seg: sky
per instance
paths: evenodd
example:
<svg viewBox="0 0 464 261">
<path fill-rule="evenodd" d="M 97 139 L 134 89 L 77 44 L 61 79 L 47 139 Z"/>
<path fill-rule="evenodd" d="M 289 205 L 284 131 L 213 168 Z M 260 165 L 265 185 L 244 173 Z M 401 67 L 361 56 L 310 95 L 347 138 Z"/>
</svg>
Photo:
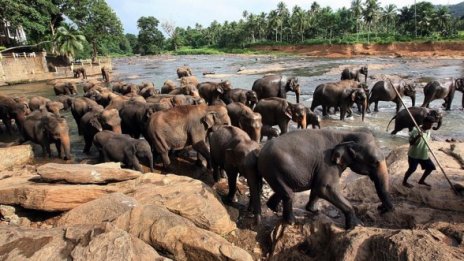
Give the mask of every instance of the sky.
<svg viewBox="0 0 464 261">
<path fill-rule="evenodd" d="M 138 34 L 136 22 L 142 16 L 153 16 L 161 22 L 169 21 L 177 26 L 183 27 L 192 26 L 192 28 L 197 22 L 205 27 L 209 26 L 211 22 L 215 20 L 221 23 L 225 21 L 238 21 L 242 16 L 243 11 L 246 10 L 251 13 L 257 14 L 275 9 L 281 0 L 176 0 L 107 0 L 108 3 L 116 13 L 121 20 L 126 33 Z M 333 9 L 337 9 L 343 7 L 350 7 L 351 0 L 322 0 L 317 1 L 322 7 L 329 6 Z M 309 9 L 313 0 L 284 0 L 290 11 L 296 4 L 306 10 Z M 381 6 L 389 4 L 394 4 L 398 7 L 408 6 L 414 4 L 414 0 L 380 0 Z M 456 4 L 464 0 L 429 0 L 434 4 Z"/>
</svg>

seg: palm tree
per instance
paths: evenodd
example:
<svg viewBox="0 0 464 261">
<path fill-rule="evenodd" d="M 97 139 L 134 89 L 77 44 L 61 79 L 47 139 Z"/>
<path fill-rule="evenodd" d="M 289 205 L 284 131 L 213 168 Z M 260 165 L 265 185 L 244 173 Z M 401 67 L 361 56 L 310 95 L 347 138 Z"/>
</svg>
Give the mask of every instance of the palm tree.
<svg viewBox="0 0 464 261">
<path fill-rule="evenodd" d="M 278 39 L 278 29 L 281 23 L 281 20 L 276 10 L 272 10 L 268 15 L 268 24 L 271 30 L 272 29 L 274 31 L 275 35 L 275 40 L 277 43 Z"/>
<path fill-rule="evenodd" d="M 357 40 L 359 40 L 359 26 L 360 20 L 362 13 L 362 4 L 361 0 L 353 0 L 351 3 L 351 7 L 354 18 L 356 22 L 356 28 L 357 36 Z"/>
<path fill-rule="evenodd" d="M 279 16 L 278 22 L 280 26 L 280 40 L 282 43 L 283 38 L 283 34 L 284 28 L 283 29 L 284 24 L 288 21 L 289 11 L 283 1 L 282 1 L 278 3 L 277 8 L 277 12 L 278 18 Z"/>
<path fill-rule="evenodd" d="M 364 20 L 365 20 L 368 26 L 368 44 L 370 40 L 370 33 L 372 24 L 377 20 L 378 14 L 380 7 L 378 1 L 379 0 L 366 0 L 365 5 L 365 7 L 363 11 Z"/>
<path fill-rule="evenodd" d="M 451 20 L 451 16 L 447 7 L 441 6 L 436 11 L 434 17 L 434 22 L 437 28 L 437 31 L 441 32 L 448 31 L 449 24 Z"/>
<path fill-rule="evenodd" d="M 384 16 L 386 20 L 387 28 L 387 32 L 391 29 L 395 28 L 394 24 L 397 16 L 397 9 L 396 5 L 392 4 L 390 4 L 386 6 L 384 10 Z"/>
<path fill-rule="evenodd" d="M 80 34 L 74 34 L 68 30 L 64 27 L 58 27 L 56 33 L 54 37 L 53 42 L 57 47 L 58 53 L 64 56 L 68 59 L 68 62 L 73 60 L 76 52 L 77 51 L 83 50 L 83 43 L 87 40 L 84 36 Z"/>
<path fill-rule="evenodd" d="M 301 42 L 305 41 L 304 40 L 304 32 L 306 29 L 308 25 L 308 20 L 305 13 L 302 9 L 302 8 L 298 6 L 294 6 L 292 13 L 291 22 L 295 29 L 297 31 L 301 38 Z"/>
</svg>

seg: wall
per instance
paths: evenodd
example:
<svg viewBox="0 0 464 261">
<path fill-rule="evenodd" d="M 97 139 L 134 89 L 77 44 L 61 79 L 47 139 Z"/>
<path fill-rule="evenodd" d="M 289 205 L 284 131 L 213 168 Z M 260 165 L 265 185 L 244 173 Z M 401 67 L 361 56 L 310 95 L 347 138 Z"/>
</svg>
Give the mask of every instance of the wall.
<svg viewBox="0 0 464 261">
<path fill-rule="evenodd" d="M 45 57 L 46 53 L 36 53 L 34 57 L 29 54 L 23 55 L 22 53 L 20 57 L 15 57 L 11 55 L 5 56 L 0 56 L 0 85 L 13 84 L 13 83 L 38 81 L 49 80 L 59 78 L 64 78 L 73 77 L 72 68 L 85 67 L 87 75 L 94 75 L 101 74 L 101 67 L 105 66 L 111 70 L 112 67 L 110 58 L 101 59 L 96 63 L 86 63 L 77 65 L 73 65 L 65 67 L 55 67 L 55 72 L 49 72 L 47 66 L 47 62 Z"/>
</svg>

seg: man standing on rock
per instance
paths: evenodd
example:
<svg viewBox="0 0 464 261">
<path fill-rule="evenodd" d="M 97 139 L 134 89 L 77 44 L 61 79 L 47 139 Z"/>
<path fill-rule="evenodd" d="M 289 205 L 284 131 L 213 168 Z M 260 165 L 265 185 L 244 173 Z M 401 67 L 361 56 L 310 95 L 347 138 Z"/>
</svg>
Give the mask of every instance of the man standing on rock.
<svg viewBox="0 0 464 261">
<path fill-rule="evenodd" d="M 426 117 L 423 122 L 421 127 L 422 131 L 422 135 L 416 126 L 409 134 L 409 139 L 410 147 L 408 153 L 408 161 L 409 167 L 405 174 L 405 176 L 402 184 L 406 187 L 411 188 L 414 186 L 407 182 L 408 178 L 414 173 L 419 163 L 424 171 L 424 172 L 418 183 L 426 186 L 431 187 L 432 186 L 424 181 L 430 175 L 432 171 L 436 169 L 434 164 L 429 157 L 428 152 L 428 148 L 426 144 L 430 139 L 430 130 L 433 124 L 433 117 Z"/>
</svg>

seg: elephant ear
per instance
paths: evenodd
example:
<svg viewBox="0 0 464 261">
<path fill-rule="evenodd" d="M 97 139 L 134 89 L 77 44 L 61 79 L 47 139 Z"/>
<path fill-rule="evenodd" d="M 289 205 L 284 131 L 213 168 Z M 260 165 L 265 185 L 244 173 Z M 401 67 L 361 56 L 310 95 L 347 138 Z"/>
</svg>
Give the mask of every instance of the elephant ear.
<svg viewBox="0 0 464 261">
<path fill-rule="evenodd" d="M 218 93 L 223 94 L 223 92 L 224 92 L 222 87 L 218 86 L 217 85 L 216 90 Z"/>
<path fill-rule="evenodd" d="M 97 116 L 93 117 L 92 117 L 89 122 L 91 126 L 98 130 L 99 132 L 103 130 L 103 128 Z"/>
<path fill-rule="evenodd" d="M 285 115 L 286 116 L 290 119 L 292 119 L 292 104 L 288 103 L 287 106 L 284 111 Z"/>
<path fill-rule="evenodd" d="M 205 128 L 205 129 L 209 129 L 214 126 L 215 122 L 216 112 L 210 112 L 202 118 L 201 121 Z"/>
<path fill-rule="evenodd" d="M 332 151 L 331 157 L 331 161 L 332 163 L 337 165 L 344 169 L 345 168 L 349 165 L 350 161 L 356 159 L 356 154 L 354 148 L 353 150 L 353 145 L 356 144 L 352 141 L 348 141 L 350 142 L 344 142 L 337 145 L 336 145 Z"/>
</svg>

